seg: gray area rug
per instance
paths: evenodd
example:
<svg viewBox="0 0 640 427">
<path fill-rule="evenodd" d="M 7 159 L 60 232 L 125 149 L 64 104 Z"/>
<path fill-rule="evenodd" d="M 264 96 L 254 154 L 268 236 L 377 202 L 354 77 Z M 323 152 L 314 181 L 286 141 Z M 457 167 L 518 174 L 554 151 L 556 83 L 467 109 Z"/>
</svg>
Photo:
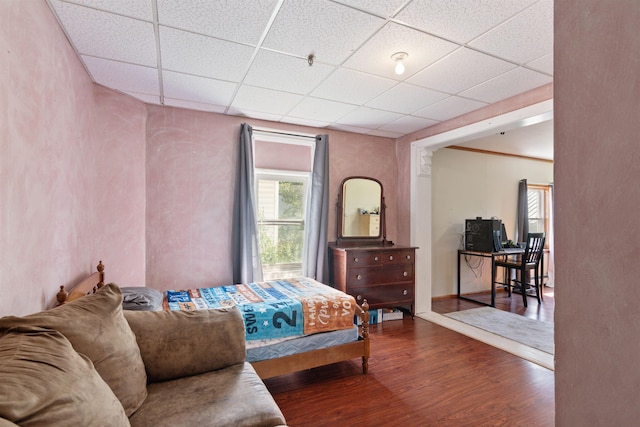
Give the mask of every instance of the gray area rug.
<svg viewBox="0 0 640 427">
<path fill-rule="evenodd" d="M 482 307 L 473 309 L 443 314 L 448 317 L 526 345 L 550 354 L 554 354 L 554 324 L 540 321 L 490 307 Z"/>
</svg>

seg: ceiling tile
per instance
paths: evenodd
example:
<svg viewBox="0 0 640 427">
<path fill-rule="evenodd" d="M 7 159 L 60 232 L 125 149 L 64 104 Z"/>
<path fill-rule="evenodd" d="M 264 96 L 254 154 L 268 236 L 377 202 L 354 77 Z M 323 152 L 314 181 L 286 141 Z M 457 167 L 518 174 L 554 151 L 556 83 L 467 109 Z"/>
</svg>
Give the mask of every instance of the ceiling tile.
<svg viewBox="0 0 640 427">
<path fill-rule="evenodd" d="M 526 65 L 531 68 L 541 71 L 550 75 L 553 75 L 554 62 L 553 59 L 553 54 L 549 52 L 549 54 L 528 63 Z"/>
<path fill-rule="evenodd" d="M 234 109 L 270 113 L 274 115 L 284 115 L 302 100 L 302 96 L 295 94 L 279 92 L 273 90 L 244 85 L 239 90 L 231 105 Z"/>
<path fill-rule="evenodd" d="M 317 62 L 326 63 L 336 65 L 342 62 L 383 25 L 385 20 L 327 0 L 286 1 L 277 16 L 264 42 L 264 47 L 299 56 L 305 57 L 311 53 L 315 54 Z"/>
<path fill-rule="evenodd" d="M 165 27 L 160 27 L 161 53 L 163 67 L 168 70 L 181 72 L 224 80 L 237 82 L 244 76 L 253 53 L 254 49 L 247 46 L 190 33 Z"/>
<path fill-rule="evenodd" d="M 386 131 L 397 132 L 401 134 L 406 134 L 420 130 L 428 127 L 433 125 L 437 123 L 437 121 L 423 118 L 419 117 L 409 116 L 404 116 L 399 119 L 391 123 L 381 126 L 380 130 Z"/>
<path fill-rule="evenodd" d="M 451 94 L 455 94 L 517 67 L 515 65 L 472 50 L 467 48 L 462 48 L 451 54 L 408 79 L 408 82 L 425 87 L 435 88 Z"/>
<path fill-rule="evenodd" d="M 444 93 L 404 83 L 399 84 L 388 91 L 368 102 L 366 106 L 379 109 L 406 114 L 410 114 L 427 106 L 437 102 L 447 97 Z"/>
<path fill-rule="evenodd" d="M 160 24 L 236 42 L 247 43 L 255 46 L 259 41 L 276 6 L 278 0 L 264 0 L 251 2 L 250 8 L 245 2 L 231 1 L 189 0 L 189 7 L 185 7 L 185 0 L 157 0 L 158 18 Z"/>
<path fill-rule="evenodd" d="M 119 91 L 141 93 L 155 95 L 160 95 L 158 71 L 154 68 L 135 65 L 86 56 L 80 56 L 96 83 L 112 88 L 118 88 Z"/>
<path fill-rule="evenodd" d="M 303 94 L 308 94 L 335 69 L 335 67 L 320 63 L 315 63 L 310 67 L 307 60 L 298 57 L 294 57 L 271 51 L 261 49 L 253 62 L 244 82 L 250 85 L 296 93 Z"/>
<path fill-rule="evenodd" d="M 129 0 L 125 1 L 103 0 L 68 0 L 69 2 L 119 14 L 149 21 L 153 20 L 152 0 Z"/>
<path fill-rule="evenodd" d="M 192 102 L 179 99 L 175 99 L 164 97 L 164 105 L 194 110 L 201 111 L 213 112 L 218 113 L 225 113 L 226 107 L 218 105 L 213 105 L 204 103 Z"/>
<path fill-rule="evenodd" d="M 340 68 L 314 90 L 311 95 L 316 97 L 329 99 L 358 105 L 362 105 L 397 84 L 396 81 L 351 70 Z"/>
<path fill-rule="evenodd" d="M 292 109 L 287 116 L 299 118 L 312 119 L 331 123 L 337 120 L 357 108 L 357 106 L 333 101 L 309 97 L 307 97 Z"/>
<path fill-rule="evenodd" d="M 404 26 L 393 23 L 388 23 L 343 64 L 346 67 L 398 80 L 403 80 L 456 49 L 458 45 L 443 40 Z M 399 77 L 394 71 L 395 63 L 391 56 L 397 52 L 405 52 L 409 55 L 404 61 L 406 69 L 405 73 Z"/>
<path fill-rule="evenodd" d="M 393 138 L 413 131 L 415 126 L 425 126 L 458 116 L 552 81 L 553 67 L 552 36 L 553 0 L 188 0 L 46 0 L 95 83 L 129 94 L 144 102 L 317 127 L 322 127 Z M 396 77 L 390 55 L 398 51 L 408 51 L 405 74 Z M 154 32 L 153 9 L 157 7 L 158 33 Z M 316 59 L 310 68 L 305 58 L 312 52 Z"/>
<path fill-rule="evenodd" d="M 430 33 L 458 43 L 466 43 L 487 31 L 496 25 L 511 17 L 537 0 L 493 0 L 489 2 L 485 0 L 414 0 L 397 15 L 397 19 L 410 25 Z"/>
<path fill-rule="evenodd" d="M 353 126 L 362 128 L 373 129 L 379 128 L 381 124 L 389 123 L 399 119 L 403 115 L 396 113 L 365 107 L 360 107 L 338 120 L 337 123 L 345 125 Z"/>
<path fill-rule="evenodd" d="M 152 23 L 139 20 L 58 1 L 54 1 L 52 4 L 65 28 L 66 32 L 73 41 L 76 49 L 81 54 L 116 60 L 140 65 L 157 66 L 155 34 Z"/>
<path fill-rule="evenodd" d="M 163 92 L 165 97 L 196 102 L 222 106 L 226 106 L 230 103 L 238 84 L 229 82 L 167 71 L 163 71 Z"/>
<path fill-rule="evenodd" d="M 493 103 L 544 85 L 551 82 L 552 78 L 534 71 L 520 67 L 459 94 L 466 97 L 489 103 Z"/>
<path fill-rule="evenodd" d="M 451 96 L 443 100 L 429 106 L 412 114 L 415 116 L 441 121 L 447 120 L 467 113 L 488 105 L 485 103 L 456 96 Z"/>
<path fill-rule="evenodd" d="M 325 128 L 331 123 L 317 120 L 309 119 L 299 118 L 288 116 L 281 118 L 280 122 L 299 125 L 314 127 L 321 128 Z"/>
<path fill-rule="evenodd" d="M 553 0 L 545 0 L 538 3 L 470 43 L 470 46 L 515 62 L 519 64 L 523 64 L 550 53 L 553 51 Z"/>
<path fill-rule="evenodd" d="M 388 18 L 395 16 L 395 15 L 406 2 L 406 0 L 337 0 L 337 2 L 354 7 L 360 10 L 375 14 L 381 17 Z"/>
</svg>

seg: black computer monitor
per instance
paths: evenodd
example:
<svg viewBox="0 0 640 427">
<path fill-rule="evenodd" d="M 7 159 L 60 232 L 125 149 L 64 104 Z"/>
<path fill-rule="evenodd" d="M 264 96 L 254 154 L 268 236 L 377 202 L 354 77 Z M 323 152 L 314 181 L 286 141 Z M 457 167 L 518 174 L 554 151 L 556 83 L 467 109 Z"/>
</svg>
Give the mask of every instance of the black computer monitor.
<svg viewBox="0 0 640 427">
<path fill-rule="evenodd" d="M 501 240 L 502 242 L 506 242 L 509 240 L 508 237 L 504 223 L 501 223 Z"/>
</svg>

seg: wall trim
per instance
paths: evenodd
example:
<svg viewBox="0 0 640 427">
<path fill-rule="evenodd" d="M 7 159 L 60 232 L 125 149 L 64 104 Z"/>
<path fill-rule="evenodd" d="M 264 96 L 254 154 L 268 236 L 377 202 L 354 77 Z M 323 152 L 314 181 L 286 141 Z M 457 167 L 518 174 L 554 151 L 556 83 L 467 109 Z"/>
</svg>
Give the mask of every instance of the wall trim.
<svg viewBox="0 0 640 427">
<path fill-rule="evenodd" d="M 464 151 L 473 152 L 481 154 L 495 155 L 500 156 L 518 158 L 537 161 L 545 162 L 553 164 L 553 160 L 529 156 L 515 154 L 509 153 L 504 153 L 487 150 L 479 149 L 470 147 L 456 146 L 448 146 L 447 149 L 454 149 Z"/>
</svg>

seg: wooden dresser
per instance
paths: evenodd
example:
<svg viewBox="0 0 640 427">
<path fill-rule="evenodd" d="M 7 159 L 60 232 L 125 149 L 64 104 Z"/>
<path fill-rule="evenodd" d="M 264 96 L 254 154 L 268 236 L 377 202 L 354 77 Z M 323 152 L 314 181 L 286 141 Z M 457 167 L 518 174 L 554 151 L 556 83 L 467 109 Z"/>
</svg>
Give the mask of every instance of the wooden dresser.
<svg viewBox="0 0 640 427">
<path fill-rule="evenodd" d="M 415 247 L 401 246 L 343 247 L 329 246 L 330 285 L 355 297 L 357 303 L 361 305 L 365 298 L 371 309 L 400 307 L 407 309 L 414 315 L 415 287 Z"/>
</svg>

